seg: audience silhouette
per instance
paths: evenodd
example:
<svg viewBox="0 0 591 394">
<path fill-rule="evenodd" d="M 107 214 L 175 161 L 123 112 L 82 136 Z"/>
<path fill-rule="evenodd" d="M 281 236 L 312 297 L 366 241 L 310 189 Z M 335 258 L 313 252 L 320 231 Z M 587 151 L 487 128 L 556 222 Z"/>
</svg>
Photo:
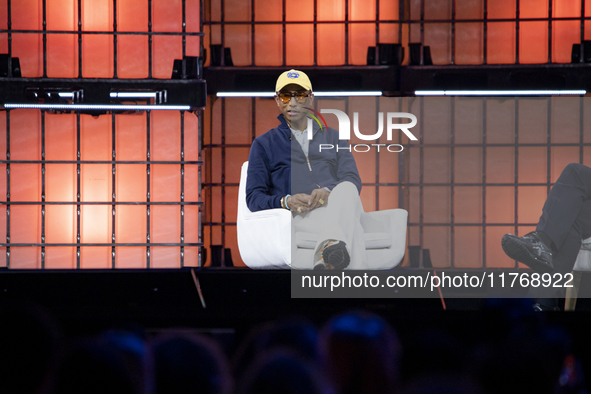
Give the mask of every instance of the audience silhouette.
<svg viewBox="0 0 591 394">
<path fill-rule="evenodd" d="M 53 318 L 40 308 L 21 305 L 0 309 L 0 393 L 63 394 L 169 394 L 199 393 L 204 394 L 366 394 L 489 394 L 503 392 L 529 392 L 554 394 L 587 393 L 583 373 L 586 359 L 576 352 L 566 331 L 551 325 L 543 314 L 533 314 L 528 303 L 514 300 L 489 300 L 484 304 L 478 329 L 471 334 L 469 326 L 463 333 L 448 329 L 442 325 L 399 333 L 381 316 L 365 311 L 353 311 L 331 317 L 320 330 L 310 321 L 300 318 L 278 320 L 254 328 L 232 351 L 231 346 L 223 346 L 212 333 L 209 337 L 189 329 L 157 334 L 150 334 L 111 330 L 91 337 L 65 340 Z"/>
</svg>

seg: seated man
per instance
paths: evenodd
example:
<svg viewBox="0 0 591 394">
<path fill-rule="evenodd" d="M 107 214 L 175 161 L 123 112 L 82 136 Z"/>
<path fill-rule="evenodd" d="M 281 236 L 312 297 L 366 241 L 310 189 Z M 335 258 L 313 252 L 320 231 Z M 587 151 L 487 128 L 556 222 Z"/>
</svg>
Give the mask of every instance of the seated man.
<svg viewBox="0 0 591 394">
<path fill-rule="evenodd" d="M 567 165 L 550 191 L 543 207 L 543 211 L 535 231 L 520 237 L 510 234 L 503 235 L 502 244 L 503 249 L 508 256 L 527 265 L 535 271 L 564 274 L 572 271 L 583 240 L 591 237 L 591 168 L 577 163 Z M 548 300 L 540 300 L 536 308 L 542 311 L 546 307 L 553 309 L 557 307 L 556 303 Z"/>
<path fill-rule="evenodd" d="M 275 99 L 281 113 L 278 117 L 280 125 L 255 139 L 250 150 L 246 189 L 246 203 L 251 211 L 278 208 L 289 209 L 292 213 L 292 233 L 302 231 L 319 234 L 313 262 L 292 261 L 292 268 L 343 269 L 349 266 L 353 269 L 367 268 L 363 231 L 360 222 L 360 216 L 363 210 L 359 196 L 361 181 L 348 141 L 339 139 L 338 131 L 308 121 L 309 108 L 314 103 L 311 83 L 306 74 L 300 71 L 290 70 L 280 75 L 277 81 Z M 329 144 L 340 149 L 320 150 L 320 144 Z M 313 125 L 311 131 L 308 127 L 309 123 Z"/>
</svg>

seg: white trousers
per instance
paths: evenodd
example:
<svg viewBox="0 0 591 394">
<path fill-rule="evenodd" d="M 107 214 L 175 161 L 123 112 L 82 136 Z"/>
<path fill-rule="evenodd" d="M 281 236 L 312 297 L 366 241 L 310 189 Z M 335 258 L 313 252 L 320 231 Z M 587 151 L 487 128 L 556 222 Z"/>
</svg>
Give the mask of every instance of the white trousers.
<svg viewBox="0 0 591 394">
<path fill-rule="evenodd" d="M 301 232 L 317 234 L 314 252 L 322 242 L 329 239 L 344 241 L 351 257 L 351 261 L 347 269 L 367 269 L 367 261 L 364 237 L 364 231 L 361 225 L 360 218 L 363 209 L 357 187 L 352 183 L 347 181 L 339 184 L 333 189 L 326 204 L 313 210 L 294 215 L 291 222 L 292 232 L 292 268 L 299 269 L 312 269 L 314 261 L 310 254 L 299 253 L 296 240 L 296 233 Z"/>
</svg>

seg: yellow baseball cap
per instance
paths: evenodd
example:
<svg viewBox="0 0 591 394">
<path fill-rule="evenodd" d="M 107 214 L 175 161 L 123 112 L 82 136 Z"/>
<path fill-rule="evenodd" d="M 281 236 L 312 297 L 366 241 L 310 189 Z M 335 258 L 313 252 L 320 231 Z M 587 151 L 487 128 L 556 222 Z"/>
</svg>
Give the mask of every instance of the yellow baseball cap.
<svg viewBox="0 0 591 394">
<path fill-rule="evenodd" d="M 304 72 L 293 69 L 292 70 L 286 71 L 281 74 L 277 80 L 276 87 L 275 91 L 278 92 L 286 86 L 290 84 L 295 84 L 300 86 L 308 90 L 312 91 L 312 87 L 311 82 L 308 76 Z"/>
</svg>

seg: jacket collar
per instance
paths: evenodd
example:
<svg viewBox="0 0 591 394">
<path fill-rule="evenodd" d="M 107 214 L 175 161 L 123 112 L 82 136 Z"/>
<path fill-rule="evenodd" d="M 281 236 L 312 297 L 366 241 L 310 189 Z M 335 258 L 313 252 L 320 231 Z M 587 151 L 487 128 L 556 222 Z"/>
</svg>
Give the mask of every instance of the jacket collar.
<svg viewBox="0 0 591 394">
<path fill-rule="evenodd" d="M 286 138 L 290 138 L 291 132 L 291 130 L 284 117 L 283 114 L 279 114 L 277 118 L 280 122 L 278 129 L 284 134 Z M 318 125 L 317 123 L 313 122 L 313 135 L 315 135 L 321 129 Z"/>
</svg>

